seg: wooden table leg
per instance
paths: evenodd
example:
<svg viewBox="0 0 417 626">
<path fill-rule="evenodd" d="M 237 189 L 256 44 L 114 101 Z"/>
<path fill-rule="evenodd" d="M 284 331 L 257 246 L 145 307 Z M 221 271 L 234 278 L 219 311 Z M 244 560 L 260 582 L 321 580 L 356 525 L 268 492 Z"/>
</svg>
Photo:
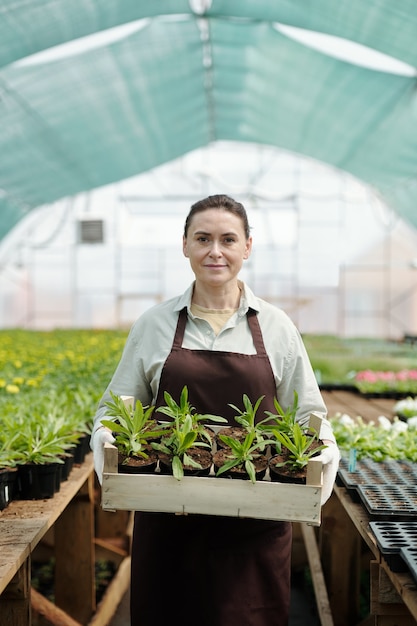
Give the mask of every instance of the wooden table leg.
<svg viewBox="0 0 417 626">
<path fill-rule="evenodd" d="M 395 589 L 381 565 L 376 561 L 371 561 L 370 565 L 371 579 L 371 613 L 374 617 L 374 622 L 375 626 L 415 626 L 416 622 L 402 601 L 400 596 Z"/>
<path fill-rule="evenodd" d="M 24 562 L 14 577 L 1 595 L 0 598 L 0 626 L 31 626 L 31 620 L 30 583 L 31 573 L 30 556 Z"/>
<path fill-rule="evenodd" d="M 96 609 L 95 591 L 94 520 L 93 475 L 91 473 L 86 481 L 55 523 L 55 557 L 56 561 L 55 578 L 55 600 L 57 605 L 77 621 L 87 625 Z"/>
<path fill-rule="evenodd" d="M 334 492 L 331 497 L 324 506 L 322 512 L 322 523 L 319 531 L 322 565 L 335 626 L 344 626 L 357 623 L 359 619 L 360 568 L 361 537 Z"/>
</svg>

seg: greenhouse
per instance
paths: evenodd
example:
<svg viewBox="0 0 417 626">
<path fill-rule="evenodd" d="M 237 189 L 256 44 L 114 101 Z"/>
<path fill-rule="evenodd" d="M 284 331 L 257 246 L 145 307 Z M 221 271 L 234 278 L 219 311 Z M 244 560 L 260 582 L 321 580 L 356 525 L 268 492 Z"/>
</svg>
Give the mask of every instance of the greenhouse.
<svg viewBox="0 0 417 626">
<path fill-rule="evenodd" d="M 278 0 L 71 1 L 3 1 L 0 11 L 0 440 L 0 626 L 161 626 L 168 621 L 204 626 L 406 626 L 417 623 L 417 137 L 416 133 L 417 13 L 412 0 L 297 4 Z M 161 589 L 151 582 L 172 568 Z M 221 557 L 224 590 L 214 573 Z M 186 592 L 188 611 L 177 608 L 179 596 Z M 195 575 L 207 567 L 201 583 Z"/>
</svg>

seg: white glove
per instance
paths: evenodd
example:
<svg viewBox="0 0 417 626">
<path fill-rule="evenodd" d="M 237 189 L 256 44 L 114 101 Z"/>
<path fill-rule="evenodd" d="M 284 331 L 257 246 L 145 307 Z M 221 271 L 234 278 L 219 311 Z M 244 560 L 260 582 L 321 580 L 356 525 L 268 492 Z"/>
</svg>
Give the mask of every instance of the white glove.
<svg viewBox="0 0 417 626">
<path fill-rule="evenodd" d="M 102 481 L 104 464 L 104 444 L 107 443 L 113 444 L 115 440 L 109 428 L 103 427 L 99 427 L 95 432 L 91 442 L 91 447 L 93 451 L 94 461 L 94 466 L 100 485 L 102 485 Z"/>
<path fill-rule="evenodd" d="M 321 453 L 315 459 L 322 461 L 323 481 L 321 497 L 321 504 L 323 505 L 330 497 L 332 493 L 338 469 L 341 456 L 338 446 L 334 443 L 330 443 L 326 441 L 327 448 L 323 449 Z"/>
</svg>

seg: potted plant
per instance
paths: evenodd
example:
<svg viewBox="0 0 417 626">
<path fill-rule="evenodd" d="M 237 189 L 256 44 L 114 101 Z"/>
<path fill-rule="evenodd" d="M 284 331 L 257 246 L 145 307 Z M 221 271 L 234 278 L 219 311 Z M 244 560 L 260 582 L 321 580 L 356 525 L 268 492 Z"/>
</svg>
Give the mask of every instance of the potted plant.
<svg viewBox="0 0 417 626">
<path fill-rule="evenodd" d="M 309 433 L 307 429 L 303 429 L 298 422 L 294 422 L 291 432 L 285 432 L 277 428 L 271 428 L 271 438 L 275 440 L 275 452 L 269 460 L 270 477 L 272 481 L 285 482 L 305 483 L 307 466 L 309 460 L 327 446 L 320 443 L 316 432 Z"/>
<path fill-rule="evenodd" d="M 59 490 L 61 478 L 59 468 L 64 463 L 63 456 L 70 444 L 65 438 L 56 434 L 40 417 L 38 422 L 35 415 L 33 420 L 25 423 L 21 423 L 19 435 L 16 441 L 16 447 L 20 454 L 20 459 L 17 464 L 18 470 L 18 498 L 23 499 L 36 499 L 51 498 Z"/>
<path fill-rule="evenodd" d="M 296 415 L 298 410 L 298 394 L 294 389 L 293 403 L 285 410 L 280 404 L 276 396 L 274 399 L 274 406 L 276 410 L 276 414 L 269 411 L 265 412 L 268 417 L 268 421 L 267 423 L 270 433 L 271 428 L 275 431 L 285 432 L 291 436 L 296 419 Z"/>
<path fill-rule="evenodd" d="M 211 442 L 202 441 L 200 437 L 202 425 L 202 419 L 211 418 L 216 416 L 196 416 L 188 402 L 188 396 L 186 386 L 182 391 L 179 406 L 169 393 L 165 391 L 164 398 L 167 405 L 156 409 L 173 420 L 164 424 L 165 432 L 160 442 L 153 442 L 152 447 L 158 451 L 159 465 L 162 473 L 172 473 L 177 480 L 182 480 L 184 473 L 201 475 L 209 473 L 212 464 L 211 451 Z M 203 448 L 207 454 L 203 453 Z"/>
<path fill-rule="evenodd" d="M 17 492 L 17 464 L 21 458 L 21 455 L 18 450 L 14 449 L 14 444 L 20 433 L 15 433 L 9 436 L 9 434 L 3 431 L 0 438 L 0 511 L 7 507 L 9 503 L 13 500 Z"/>
<path fill-rule="evenodd" d="M 394 415 L 397 416 L 401 420 L 407 422 L 408 419 L 415 417 L 417 418 L 417 397 L 414 398 L 410 396 L 396 402 L 393 408 Z"/>
<path fill-rule="evenodd" d="M 157 455 L 150 443 L 160 438 L 165 433 L 153 416 L 154 406 L 148 406 L 144 407 L 140 400 L 134 402 L 134 398 L 130 396 L 125 397 L 119 396 L 110 391 L 112 400 L 105 403 L 107 407 L 107 415 L 116 419 L 104 419 L 100 421 L 102 425 L 112 430 L 115 440 L 115 445 L 118 449 L 119 469 L 121 473 L 153 472 L 157 465 Z"/>
<path fill-rule="evenodd" d="M 161 413 L 169 418 L 170 422 L 178 420 L 178 423 L 184 422 L 188 417 L 191 419 L 192 429 L 197 432 L 197 440 L 205 441 L 212 445 L 214 437 L 214 431 L 210 428 L 209 424 L 218 423 L 227 423 L 226 419 L 220 416 L 211 414 L 203 414 L 197 413 L 194 407 L 190 404 L 188 396 L 188 389 L 185 385 L 180 393 L 179 403 L 176 402 L 168 392 L 164 393 L 165 406 L 158 407 L 157 412 Z M 168 422 L 164 427 L 170 427 Z"/>
<path fill-rule="evenodd" d="M 265 475 L 268 464 L 268 460 L 264 452 L 265 446 L 272 442 L 269 440 L 262 439 L 260 443 L 257 438 L 257 433 L 253 430 L 247 433 L 243 441 L 232 436 L 223 434 L 219 435 L 219 439 L 227 446 L 218 450 L 213 454 L 213 461 L 217 477 L 226 474 L 230 477 L 234 478 L 249 479 L 253 484 L 257 480 L 261 480 Z"/>
<path fill-rule="evenodd" d="M 228 445 L 223 437 L 223 435 L 239 440 L 243 442 L 248 434 L 253 434 L 253 443 L 259 444 L 259 452 L 266 452 L 267 448 L 265 441 L 268 435 L 268 429 L 269 417 L 262 420 L 256 420 L 257 412 L 264 396 L 258 398 L 254 405 L 245 393 L 243 396 L 243 403 L 244 409 L 242 410 L 233 404 L 229 404 L 236 412 L 234 419 L 237 424 L 236 426 L 230 426 L 219 430 L 216 437 L 218 447 L 222 447 Z"/>
</svg>

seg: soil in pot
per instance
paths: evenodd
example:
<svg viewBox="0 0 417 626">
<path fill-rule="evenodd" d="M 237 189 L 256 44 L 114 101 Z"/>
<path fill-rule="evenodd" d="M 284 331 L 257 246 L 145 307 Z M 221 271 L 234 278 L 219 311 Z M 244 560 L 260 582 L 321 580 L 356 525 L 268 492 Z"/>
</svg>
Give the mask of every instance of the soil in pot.
<svg viewBox="0 0 417 626">
<path fill-rule="evenodd" d="M 276 465 L 286 461 L 289 458 L 284 454 L 276 454 L 271 457 L 269 461 L 269 468 L 271 481 L 276 482 L 300 484 L 306 484 L 306 475 L 307 469 L 306 467 L 296 470 L 291 469 L 288 465 Z"/>
<path fill-rule="evenodd" d="M 153 474 L 156 470 L 158 462 L 158 457 L 156 451 L 152 449 L 147 450 L 148 458 L 124 455 L 122 453 L 118 452 L 118 472 L 126 474 Z"/>
<path fill-rule="evenodd" d="M 235 439 L 241 443 L 244 441 L 248 433 L 247 430 L 239 426 L 233 426 L 220 429 L 216 434 L 215 439 L 216 446 L 216 450 L 225 449 L 229 449 L 229 445 L 220 439 L 220 435 L 224 435 L 229 436 Z M 259 454 L 263 455 L 268 454 L 269 447 L 267 444 L 264 449 L 258 449 Z"/>
<path fill-rule="evenodd" d="M 223 449 L 227 449 L 228 445 L 220 439 L 220 435 L 224 435 L 232 437 L 240 442 L 244 441 L 247 434 L 246 430 L 239 426 L 230 426 L 219 429 L 217 433 L 215 438 L 217 450 Z"/>
<path fill-rule="evenodd" d="M 184 476 L 208 476 L 210 472 L 212 464 L 212 455 L 210 450 L 198 447 L 187 449 L 187 455 L 191 457 L 195 461 L 201 465 L 202 469 L 200 469 L 190 466 L 184 465 Z M 170 456 L 161 452 L 158 455 L 161 474 L 172 474 L 172 460 Z"/>
<path fill-rule="evenodd" d="M 271 481 L 276 482 L 281 482 L 299 484 L 306 484 L 307 470 L 307 465 L 298 469 L 294 469 L 288 465 L 279 465 L 282 463 L 287 463 L 290 453 L 284 446 L 280 454 L 273 454 L 269 460 L 269 472 Z M 322 441 L 313 441 L 309 449 L 313 449 L 323 445 Z M 317 454 L 321 454 L 319 450 Z"/>
<path fill-rule="evenodd" d="M 262 454 L 252 460 L 255 467 L 256 480 L 262 480 L 265 476 L 268 465 L 268 460 L 266 456 Z M 245 469 L 242 465 L 238 465 L 221 474 L 218 478 L 232 478 L 244 480 L 251 480 Z M 213 461 L 215 473 L 228 461 L 230 460 L 230 455 L 228 449 L 219 449 L 213 456 Z"/>
<path fill-rule="evenodd" d="M 215 431 L 211 428 L 207 426 L 205 426 L 201 429 L 204 431 L 204 434 L 200 433 L 197 437 L 197 441 L 209 444 L 212 448 L 216 439 L 216 435 Z"/>
</svg>

